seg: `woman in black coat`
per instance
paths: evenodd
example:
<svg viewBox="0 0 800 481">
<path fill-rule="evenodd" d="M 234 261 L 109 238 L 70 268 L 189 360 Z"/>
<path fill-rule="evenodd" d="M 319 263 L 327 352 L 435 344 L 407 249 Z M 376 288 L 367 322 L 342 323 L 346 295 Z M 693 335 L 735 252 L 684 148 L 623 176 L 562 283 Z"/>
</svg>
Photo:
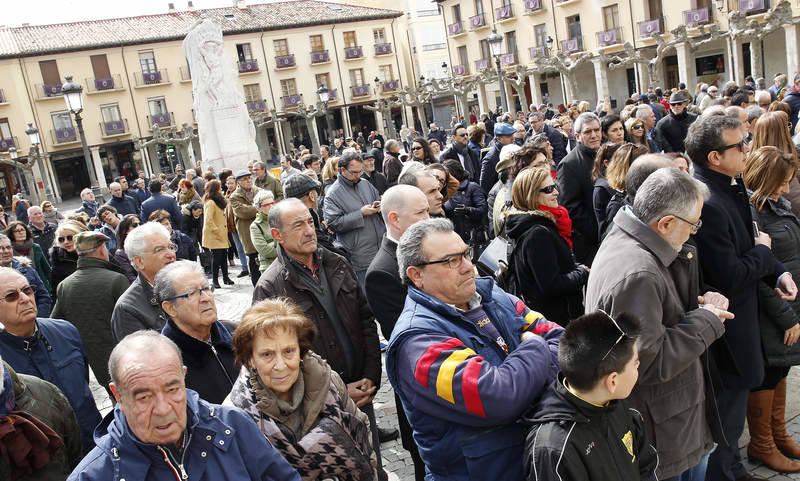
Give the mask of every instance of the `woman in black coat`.
<svg viewBox="0 0 800 481">
<path fill-rule="evenodd" d="M 571 232 L 571 221 L 565 208 L 558 205 L 558 187 L 552 179 L 548 168 L 528 168 L 521 171 L 514 181 L 512 192 L 513 209 L 509 211 L 506 220 L 507 237 L 515 243 L 511 258 L 519 289 L 518 293 L 530 308 L 543 314 L 547 319 L 566 326 L 570 320 L 583 314 L 582 288 L 588 280 L 589 268 L 577 263 L 572 255 Z"/>
<path fill-rule="evenodd" d="M 793 441 L 785 428 L 786 384 L 790 366 L 800 365 L 800 345 L 797 341 L 800 336 L 800 299 L 785 302 L 776 296 L 773 287 L 761 282 L 759 286 L 759 326 L 766 364 L 764 380 L 761 386 L 751 391 L 748 403 L 747 417 L 751 440 L 748 446 L 748 457 L 758 459 L 774 470 L 785 472 L 800 471 L 800 464 L 786 458 L 800 458 L 800 446 Z M 754 213 L 753 217 L 762 232 L 766 232 L 772 239 L 772 253 L 796 279 L 800 279 L 800 221 L 792 212 L 790 202 L 782 196 L 789 192 L 789 182 L 794 178 L 798 167 L 796 155 L 782 152 L 776 147 L 764 146 L 750 154 L 743 175 Z"/>
<path fill-rule="evenodd" d="M 53 302 L 54 304 L 57 296 L 57 288 L 58 284 L 74 272 L 77 268 L 77 261 L 78 257 L 74 243 L 74 238 L 78 233 L 89 230 L 85 226 L 75 221 L 64 221 L 59 225 L 56 231 L 55 241 L 49 252 L 49 258 L 51 265 L 51 282 L 53 293 Z"/>
<path fill-rule="evenodd" d="M 487 237 L 486 233 L 488 224 L 488 208 L 485 194 L 478 184 L 469 180 L 469 175 L 458 160 L 450 159 L 445 161 L 443 165 L 454 178 L 459 182 L 457 191 L 444 205 L 444 210 L 447 217 L 452 220 L 456 231 L 466 243 L 474 247 L 484 244 Z"/>
</svg>

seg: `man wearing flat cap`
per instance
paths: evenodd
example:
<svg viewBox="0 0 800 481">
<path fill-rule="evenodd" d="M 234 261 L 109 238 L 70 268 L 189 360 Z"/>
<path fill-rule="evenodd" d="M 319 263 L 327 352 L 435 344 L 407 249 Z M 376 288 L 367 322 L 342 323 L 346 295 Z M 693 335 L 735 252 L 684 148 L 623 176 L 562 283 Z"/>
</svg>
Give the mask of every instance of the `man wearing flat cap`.
<svg viewBox="0 0 800 481">
<path fill-rule="evenodd" d="M 512 125 L 501 122 L 497 122 L 494 127 L 494 139 L 491 141 L 489 150 L 484 157 L 481 165 L 480 180 L 480 185 L 484 192 L 488 193 L 497 181 L 498 177 L 496 169 L 496 164 L 498 163 L 500 152 L 504 146 L 513 143 L 516 130 Z"/>
<path fill-rule="evenodd" d="M 687 107 L 689 100 L 681 90 L 671 94 L 669 101 L 670 105 L 670 114 L 664 117 L 656 124 L 654 133 L 657 143 L 663 148 L 665 152 L 684 152 L 684 142 L 690 125 L 697 119 L 697 115 L 691 113 L 687 111 Z"/>
<path fill-rule="evenodd" d="M 60 297 L 53 308 L 52 318 L 68 320 L 77 328 L 86 346 L 88 361 L 101 386 L 107 386 L 110 380 L 107 367 L 108 358 L 115 343 L 112 333 L 110 320 L 117 301 L 130 285 L 121 268 L 109 261 L 109 254 L 106 244 L 108 237 L 98 231 L 81 232 L 75 236 L 74 243 L 78 257 L 77 270 L 58 285 L 57 292 Z"/>
<path fill-rule="evenodd" d="M 248 270 L 250 274 L 252 284 L 255 286 L 260 276 L 258 253 L 252 242 L 250 232 L 250 226 L 255 218 L 258 210 L 252 203 L 256 193 L 261 189 L 253 184 L 252 175 L 249 170 L 244 169 L 237 172 L 235 176 L 237 187 L 229 199 L 230 205 L 234 215 L 237 232 L 241 241 L 242 246 L 248 258 Z"/>
<path fill-rule="evenodd" d="M 386 177 L 376 169 L 376 153 L 374 148 L 371 151 L 361 154 L 363 169 L 362 178 L 367 181 L 375 187 L 381 196 L 388 188 L 388 183 Z"/>
</svg>

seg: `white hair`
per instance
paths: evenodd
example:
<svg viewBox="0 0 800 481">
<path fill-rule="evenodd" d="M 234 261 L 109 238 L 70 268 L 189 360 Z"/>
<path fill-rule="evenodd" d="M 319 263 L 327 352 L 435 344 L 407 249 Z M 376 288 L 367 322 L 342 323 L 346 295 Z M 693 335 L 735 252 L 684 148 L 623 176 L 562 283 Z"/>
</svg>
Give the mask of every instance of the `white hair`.
<svg viewBox="0 0 800 481">
<path fill-rule="evenodd" d="M 143 257 L 146 251 L 152 248 L 145 239 L 151 236 L 158 235 L 162 236 L 169 241 L 170 234 L 166 227 L 157 222 L 146 222 L 139 227 L 132 230 L 125 239 L 124 250 L 135 269 L 136 264 L 133 261 L 135 257 Z"/>
</svg>

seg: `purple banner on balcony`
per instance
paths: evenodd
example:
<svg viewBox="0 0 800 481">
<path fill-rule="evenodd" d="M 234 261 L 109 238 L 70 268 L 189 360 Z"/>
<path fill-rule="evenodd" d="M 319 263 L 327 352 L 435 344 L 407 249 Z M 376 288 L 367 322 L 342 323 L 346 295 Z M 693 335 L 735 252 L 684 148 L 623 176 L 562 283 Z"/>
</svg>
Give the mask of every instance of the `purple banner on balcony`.
<svg viewBox="0 0 800 481">
<path fill-rule="evenodd" d="M 362 49 L 361 47 L 346 47 L 345 50 L 345 57 L 349 59 L 355 58 L 359 58 L 363 56 Z"/>
<path fill-rule="evenodd" d="M 540 9 L 540 0 L 525 0 L 524 5 L 526 10 L 533 11 L 531 10 L 536 10 Z"/>
<path fill-rule="evenodd" d="M 56 136 L 56 142 L 62 142 L 76 139 L 76 132 L 75 128 L 70 127 L 70 128 L 59 129 L 55 130 Z"/>
<path fill-rule="evenodd" d="M 123 120 L 117 120 L 119 121 L 104 122 L 104 128 L 107 134 L 117 134 L 125 132 L 125 125 Z"/>
<path fill-rule="evenodd" d="M 496 14 L 497 20 L 501 20 L 509 18 L 512 16 L 511 6 L 509 4 L 508 6 L 504 6 L 496 9 Z"/>
<path fill-rule="evenodd" d="M 453 67 L 453 71 L 454 75 L 458 76 L 462 76 L 467 74 L 467 67 L 464 65 L 457 65 Z"/>
<path fill-rule="evenodd" d="M 161 73 L 160 71 L 155 71 L 157 72 L 142 73 L 143 79 L 145 83 L 160 83 L 162 78 Z"/>
<path fill-rule="evenodd" d="M 765 4 L 764 0 L 739 0 L 739 10 L 746 12 L 760 10 L 765 10 Z"/>
<path fill-rule="evenodd" d="M 501 57 L 501 64 L 504 65 L 512 65 L 516 63 L 516 58 L 515 54 L 511 53 L 506 53 L 508 54 L 503 54 Z"/>
<path fill-rule="evenodd" d="M 362 85 L 358 86 L 354 86 L 353 89 L 353 96 L 361 96 L 368 95 L 369 93 L 369 85 Z"/>
<path fill-rule="evenodd" d="M 107 90 L 114 89 L 114 78 L 97 78 L 93 80 L 96 90 Z"/>
<path fill-rule="evenodd" d="M 263 100 L 258 100 L 256 101 L 250 101 L 246 102 L 247 108 L 252 111 L 261 111 L 266 110 L 266 102 Z"/>
<path fill-rule="evenodd" d="M 694 10 L 690 10 L 686 12 L 686 25 L 698 25 L 708 23 L 709 19 L 709 12 L 707 8 L 702 8 Z"/>
<path fill-rule="evenodd" d="M 659 18 L 652 20 L 644 21 L 639 23 L 639 30 L 640 36 L 648 36 L 656 34 L 661 32 L 661 27 Z"/>
<path fill-rule="evenodd" d="M 244 61 L 240 61 L 239 64 L 239 71 L 242 72 L 246 72 L 257 71 L 258 69 L 257 61 L 255 60 L 248 60 Z"/>
<path fill-rule="evenodd" d="M 529 52 L 531 59 L 533 59 L 543 57 L 547 57 L 547 52 L 546 47 L 531 47 L 529 48 Z"/>
<path fill-rule="evenodd" d="M 460 21 L 452 24 L 448 25 L 448 30 L 451 35 L 454 35 L 462 33 L 462 29 Z"/>
<path fill-rule="evenodd" d="M 338 100 L 338 89 L 331 89 L 333 90 L 329 90 L 329 102 L 331 101 Z"/>
<path fill-rule="evenodd" d="M 0 139 L 0 151 L 5 151 L 11 148 L 12 147 L 16 147 L 14 141 L 11 137 L 7 139 Z"/>
<path fill-rule="evenodd" d="M 384 43 L 386 44 L 377 44 L 375 47 L 376 51 L 376 55 L 380 55 L 391 54 L 392 52 L 392 45 L 388 43 Z"/>
<path fill-rule="evenodd" d="M 485 70 L 489 67 L 489 61 L 490 60 L 486 59 L 475 60 L 476 70 L 479 72 Z"/>
<path fill-rule="evenodd" d="M 299 104 L 302 99 L 303 98 L 299 95 L 293 95 L 289 96 L 285 96 L 284 99 L 284 104 L 288 106 L 293 106 Z"/>
<path fill-rule="evenodd" d="M 477 15 L 470 18 L 470 24 L 472 28 L 482 27 L 484 24 L 484 16 L 482 15 Z"/>
<path fill-rule="evenodd" d="M 61 90 L 62 84 L 55 84 L 49 85 L 45 84 L 43 87 L 44 94 L 49 97 L 60 96 L 62 95 Z"/>
<path fill-rule="evenodd" d="M 398 89 L 399 87 L 399 80 L 391 80 L 393 81 L 388 81 L 383 83 L 383 90 L 386 91 L 394 91 Z"/>
<path fill-rule="evenodd" d="M 602 45 L 610 45 L 618 43 L 617 34 L 617 30 L 608 30 L 606 31 L 600 32 L 596 35 L 598 35 L 598 42 Z"/>
<path fill-rule="evenodd" d="M 323 51 L 321 52 L 312 52 L 312 63 L 318 63 L 327 62 L 330 60 L 328 51 Z"/>
<path fill-rule="evenodd" d="M 1 89 L 0 91 L 0 103 L 4 103 L 6 102 L 3 91 Z"/>
<path fill-rule="evenodd" d="M 577 38 L 573 38 L 575 39 L 570 39 L 562 41 L 562 50 L 566 52 L 570 52 L 579 50 L 579 43 Z"/>
<path fill-rule="evenodd" d="M 162 125 L 163 124 L 170 124 L 170 116 L 167 112 L 162 114 L 152 115 L 151 117 L 151 121 L 156 124 Z"/>
<path fill-rule="evenodd" d="M 280 56 L 276 58 L 277 62 L 277 67 L 282 68 L 291 67 L 295 65 L 295 59 L 294 55 L 288 55 L 284 56 Z"/>
</svg>

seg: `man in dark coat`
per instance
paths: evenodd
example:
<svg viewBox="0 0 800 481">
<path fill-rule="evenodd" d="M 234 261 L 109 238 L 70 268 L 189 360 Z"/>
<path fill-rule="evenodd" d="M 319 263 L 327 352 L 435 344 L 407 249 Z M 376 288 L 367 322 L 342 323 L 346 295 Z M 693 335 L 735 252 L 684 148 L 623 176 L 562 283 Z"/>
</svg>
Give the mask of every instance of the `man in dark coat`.
<svg viewBox="0 0 800 481">
<path fill-rule="evenodd" d="M 446 141 L 446 135 L 445 131 L 439 128 L 435 123 L 431 123 L 429 132 L 427 136 L 427 140 L 434 139 L 438 140 L 441 145 L 445 145 Z"/>
<path fill-rule="evenodd" d="M 386 178 L 388 187 L 396 185 L 401 171 L 402 171 L 403 163 L 400 159 L 400 144 L 397 140 L 391 139 L 386 142 L 385 147 L 383 169 L 383 173 Z"/>
<path fill-rule="evenodd" d="M 375 149 L 372 149 L 370 152 L 361 154 L 363 166 L 362 178 L 366 180 L 375 187 L 379 194 L 383 195 L 383 193 L 388 189 L 388 184 L 385 176 L 376 168 Z"/>
<path fill-rule="evenodd" d="M 170 215 L 171 222 L 174 229 L 181 229 L 180 221 L 182 214 L 174 197 L 162 194 L 162 183 L 158 180 L 152 180 L 149 185 L 150 197 L 142 203 L 142 218 L 145 223 L 152 213 L 158 210 L 166 210 Z"/>
<path fill-rule="evenodd" d="M 567 154 L 564 135 L 561 132 L 545 123 L 543 113 L 534 111 L 529 114 L 530 128 L 526 134 L 526 140 L 540 133 L 546 134 L 547 138 L 550 143 L 553 150 L 553 159 L 557 166 Z"/>
<path fill-rule="evenodd" d="M 57 228 L 57 224 L 45 222 L 44 215 L 42 209 L 38 206 L 33 206 L 28 209 L 29 221 L 28 226 L 33 234 L 33 240 L 42 250 L 47 256 L 54 241 Z"/>
<path fill-rule="evenodd" d="M 690 125 L 697 119 L 697 115 L 691 113 L 686 110 L 689 101 L 682 92 L 678 91 L 670 96 L 669 102 L 671 108 L 670 113 L 662 118 L 656 125 L 654 134 L 659 145 L 663 148 L 665 152 L 684 152 L 684 141 Z"/>
<path fill-rule="evenodd" d="M 117 182 L 113 182 L 108 186 L 112 197 L 106 204 L 115 208 L 118 214 L 122 216 L 129 214 L 134 214 L 138 216 L 141 215 L 137 201 L 124 193 L 121 185 Z"/>
<path fill-rule="evenodd" d="M 706 184 L 711 194 L 703 208 L 701 218 L 703 226 L 695 236 L 703 277 L 708 287 L 719 292 L 731 300 L 729 309 L 735 316 L 735 320 L 727 324 L 724 337 L 733 355 L 716 361 L 722 378 L 720 389 L 716 392 L 721 420 L 728 446 L 717 446 L 708 463 L 708 479 L 721 480 L 751 479 L 741 463 L 738 442 L 743 430 L 749 392 L 763 382 L 764 364 L 758 318 L 758 284 L 762 281 L 775 288 L 778 296 L 786 300 L 795 300 L 797 289 L 791 276 L 771 252 L 771 239 L 764 233 L 756 234 L 753 229 L 753 221 L 745 188 L 739 176 L 744 168 L 746 152 L 740 120 L 725 116 L 712 115 L 696 120 L 689 129 L 685 144 L 687 153 L 694 162 L 695 178 Z"/>
<path fill-rule="evenodd" d="M 452 144 L 441 153 L 440 160 L 443 164 L 444 160 L 453 159 L 459 161 L 464 169 L 469 174 L 469 180 L 477 183 L 480 179 L 480 160 L 474 151 L 467 146 L 469 139 L 466 127 L 462 124 L 457 124 L 453 131 L 452 140 Z"/>
<path fill-rule="evenodd" d="M 80 195 L 82 202 L 81 207 L 75 211 L 77 212 L 82 212 L 86 214 L 90 219 L 96 216 L 99 205 L 95 200 L 95 197 L 93 192 L 90 188 L 86 188 L 81 191 Z"/>
<path fill-rule="evenodd" d="M 791 108 L 791 114 L 789 118 L 791 125 L 791 133 L 794 134 L 800 111 L 800 73 L 796 73 L 794 76 L 792 85 L 783 99 L 783 102 L 787 103 Z"/>
<path fill-rule="evenodd" d="M 494 125 L 494 139 L 490 142 L 488 151 L 482 160 L 479 183 L 484 192 L 488 193 L 497 181 L 498 177 L 496 166 L 499 160 L 500 152 L 504 146 L 514 142 L 514 135 L 516 131 L 510 124 L 499 122 Z"/>
<path fill-rule="evenodd" d="M 579 116 L 575 123 L 575 131 L 580 143 L 557 165 L 557 176 L 559 188 L 559 196 L 558 203 L 567 209 L 573 226 L 572 236 L 573 246 L 573 251 L 578 262 L 590 266 L 598 246 L 598 230 L 596 217 L 594 214 L 592 197 L 594 188 L 591 176 L 597 150 L 600 146 L 602 139 L 600 120 L 594 113 L 586 112 Z"/>
</svg>

